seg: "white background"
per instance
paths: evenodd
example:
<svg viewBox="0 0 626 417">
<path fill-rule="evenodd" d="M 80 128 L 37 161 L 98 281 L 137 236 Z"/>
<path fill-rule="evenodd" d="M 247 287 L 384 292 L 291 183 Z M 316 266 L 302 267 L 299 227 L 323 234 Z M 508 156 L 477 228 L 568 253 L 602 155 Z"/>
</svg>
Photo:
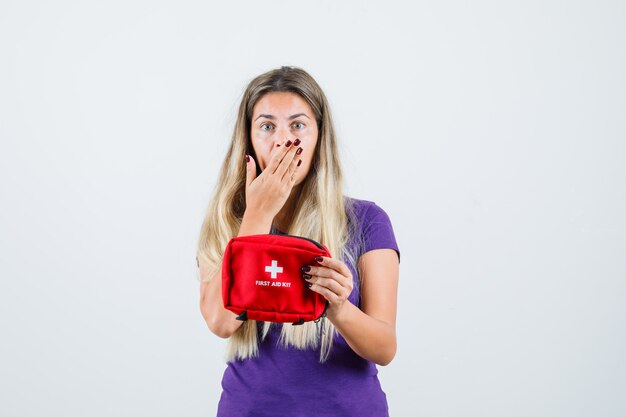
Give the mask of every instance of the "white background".
<svg viewBox="0 0 626 417">
<path fill-rule="evenodd" d="M 626 5 L 619 1 L 446 1 L 415 3 L 352 1 L 245 1 L 213 3 L 205 1 L 2 1 L 0 8 L 0 416 L 214 416 L 221 389 L 224 342 L 209 332 L 200 314 L 194 255 L 200 224 L 228 144 L 242 90 L 253 76 L 285 64 L 305 68 L 327 93 L 337 125 L 349 195 L 377 202 L 390 215 L 402 255 L 398 320 L 399 353 L 379 374 L 393 416 L 622 416 L 626 414 L 625 306 L 626 294 Z"/>
</svg>

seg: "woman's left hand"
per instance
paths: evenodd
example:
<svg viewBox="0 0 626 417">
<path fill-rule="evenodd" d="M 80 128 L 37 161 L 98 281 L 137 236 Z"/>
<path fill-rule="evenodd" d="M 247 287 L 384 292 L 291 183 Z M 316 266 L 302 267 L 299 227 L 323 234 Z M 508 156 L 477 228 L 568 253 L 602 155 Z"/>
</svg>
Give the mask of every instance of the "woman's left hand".
<svg viewBox="0 0 626 417">
<path fill-rule="evenodd" d="M 353 289 L 353 277 L 351 272 L 345 263 L 335 258 L 325 257 L 316 257 L 317 265 L 307 265 L 302 268 L 302 275 L 306 282 L 310 283 L 310 289 L 319 293 L 324 296 L 329 303 L 327 310 L 327 316 L 331 319 L 333 315 L 337 314 L 346 302 Z M 309 270 L 305 270 L 308 266 Z"/>
</svg>

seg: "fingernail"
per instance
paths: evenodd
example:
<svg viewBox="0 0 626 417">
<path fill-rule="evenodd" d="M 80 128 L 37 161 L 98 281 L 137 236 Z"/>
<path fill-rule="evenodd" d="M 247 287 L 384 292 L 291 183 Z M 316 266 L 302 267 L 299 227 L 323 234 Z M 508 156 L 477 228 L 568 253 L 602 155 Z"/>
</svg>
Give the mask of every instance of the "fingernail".
<svg viewBox="0 0 626 417">
<path fill-rule="evenodd" d="M 302 273 L 302 277 L 305 279 L 310 279 L 312 276 L 309 274 L 304 273 L 303 275 Z"/>
<path fill-rule="evenodd" d="M 300 166 L 302 162 L 302 160 L 299 160 L 297 164 L 297 166 Z"/>
<path fill-rule="evenodd" d="M 298 137 L 293 143 L 295 146 L 299 145 L 301 141 L 300 140 Z"/>
<path fill-rule="evenodd" d="M 307 287 L 311 287 L 313 284 L 309 282 L 306 283 Z"/>
<path fill-rule="evenodd" d="M 250 160 L 250 159 L 249 155 L 246 155 L 245 158 L 246 158 L 246 162 L 249 162 Z"/>
<path fill-rule="evenodd" d="M 309 272 L 311 268 L 309 265 L 306 265 L 302 267 L 301 270 L 303 272 Z"/>
<path fill-rule="evenodd" d="M 318 256 L 318 257 L 315 258 L 315 261 L 319 263 L 323 262 L 323 258 Z"/>
<path fill-rule="evenodd" d="M 296 155 L 298 155 L 302 152 L 303 148 L 299 147 L 296 152 Z"/>
<path fill-rule="evenodd" d="M 286 147 L 289 147 L 292 143 L 291 139 L 290 141 L 289 139 L 285 144 Z"/>
</svg>

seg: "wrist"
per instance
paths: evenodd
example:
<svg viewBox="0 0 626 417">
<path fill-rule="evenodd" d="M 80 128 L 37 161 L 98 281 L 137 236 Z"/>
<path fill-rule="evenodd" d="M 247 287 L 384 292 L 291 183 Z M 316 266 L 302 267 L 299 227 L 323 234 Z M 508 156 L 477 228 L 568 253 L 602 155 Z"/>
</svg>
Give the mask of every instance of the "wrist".
<svg viewBox="0 0 626 417">
<path fill-rule="evenodd" d="M 329 305 L 327 312 L 327 316 L 330 321 L 336 326 L 340 324 L 349 320 L 350 314 L 350 309 L 355 307 L 349 300 L 345 300 L 340 306 L 334 307 Z"/>
<path fill-rule="evenodd" d="M 239 231 L 238 236 L 241 236 L 257 234 L 268 234 L 270 231 L 273 218 L 263 214 L 246 210 L 244 213 Z"/>
</svg>

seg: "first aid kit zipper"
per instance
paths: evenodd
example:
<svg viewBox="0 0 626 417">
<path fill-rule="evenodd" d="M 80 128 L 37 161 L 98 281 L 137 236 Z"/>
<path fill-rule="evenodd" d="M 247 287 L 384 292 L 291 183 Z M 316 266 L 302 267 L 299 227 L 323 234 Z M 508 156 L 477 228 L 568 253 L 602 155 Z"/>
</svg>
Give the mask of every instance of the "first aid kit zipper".
<svg viewBox="0 0 626 417">
<path fill-rule="evenodd" d="M 326 250 L 320 243 L 310 238 L 309 238 L 302 236 L 294 235 L 290 234 L 286 234 L 281 232 L 280 234 L 277 234 L 277 236 L 287 236 L 294 237 L 306 240 L 316 245 L 319 249 Z M 275 230 L 279 230 L 273 226 L 271 227 Z"/>
<path fill-rule="evenodd" d="M 323 250 L 325 250 L 325 249 L 321 244 L 314 240 L 306 237 L 294 235 L 285 235 L 298 238 L 307 240 L 313 243 L 314 244 L 319 248 Z"/>
</svg>

